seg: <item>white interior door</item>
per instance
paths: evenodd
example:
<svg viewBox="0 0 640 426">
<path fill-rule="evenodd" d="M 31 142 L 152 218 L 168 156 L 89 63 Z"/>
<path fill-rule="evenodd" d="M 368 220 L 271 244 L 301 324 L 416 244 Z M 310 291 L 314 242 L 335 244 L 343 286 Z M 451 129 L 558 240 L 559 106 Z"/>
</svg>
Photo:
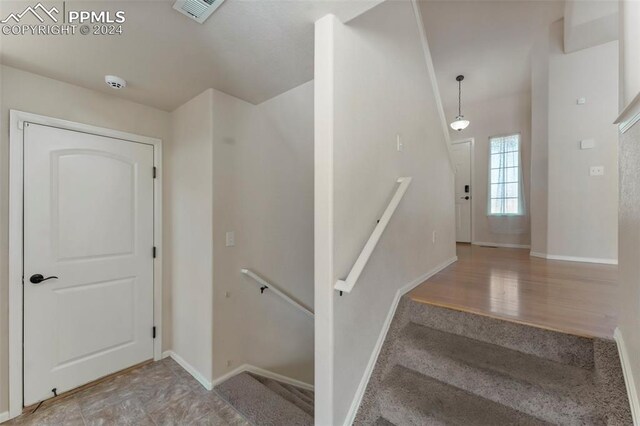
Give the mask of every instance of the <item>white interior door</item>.
<svg viewBox="0 0 640 426">
<path fill-rule="evenodd" d="M 24 404 L 29 405 L 53 396 L 53 389 L 60 393 L 141 362 L 153 358 L 153 146 L 29 123 L 25 123 L 24 134 Z M 37 274 L 50 278 L 38 283 Z"/>
<path fill-rule="evenodd" d="M 471 241 L 471 140 L 466 142 L 456 143 L 452 145 L 452 152 L 455 168 L 455 193 L 456 201 L 455 205 L 456 225 L 456 241 L 470 243 Z"/>
</svg>

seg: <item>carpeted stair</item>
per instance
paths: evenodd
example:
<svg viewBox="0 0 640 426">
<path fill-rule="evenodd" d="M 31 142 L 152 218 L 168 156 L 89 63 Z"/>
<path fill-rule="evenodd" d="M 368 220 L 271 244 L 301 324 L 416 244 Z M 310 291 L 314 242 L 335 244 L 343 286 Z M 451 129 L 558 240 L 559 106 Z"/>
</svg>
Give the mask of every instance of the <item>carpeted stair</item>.
<svg viewBox="0 0 640 426">
<path fill-rule="evenodd" d="M 234 407 L 250 422 L 255 425 L 275 426 L 314 425 L 314 392 L 303 389 L 255 374 L 244 372 L 228 379 L 215 388 L 219 395 Z"/>
<path fill-rule="evenodd" d="M 611 340 L 581 337 L 416 302 L 405 296 L 400 302 L 354 423 L 358 425 L 592 425 L 631 425 L 632 421 L 616 344 Z"/>
</svg>

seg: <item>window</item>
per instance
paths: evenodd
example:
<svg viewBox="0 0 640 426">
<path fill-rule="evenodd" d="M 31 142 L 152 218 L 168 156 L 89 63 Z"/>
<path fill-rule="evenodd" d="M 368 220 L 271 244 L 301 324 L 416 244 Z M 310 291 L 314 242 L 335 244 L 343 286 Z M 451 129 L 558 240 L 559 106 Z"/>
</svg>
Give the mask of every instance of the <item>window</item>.
<svg viewBox="0 0 640 426">
<path fill-rule="evenodd" d="M 521 172 L 520 167 L 520 134 L 507 135 L 509 136 L 490 137 L 490 176 L 489 207 L 488 211 L 489 215 L 522 215 L 524 210 Z"/>
</svg>

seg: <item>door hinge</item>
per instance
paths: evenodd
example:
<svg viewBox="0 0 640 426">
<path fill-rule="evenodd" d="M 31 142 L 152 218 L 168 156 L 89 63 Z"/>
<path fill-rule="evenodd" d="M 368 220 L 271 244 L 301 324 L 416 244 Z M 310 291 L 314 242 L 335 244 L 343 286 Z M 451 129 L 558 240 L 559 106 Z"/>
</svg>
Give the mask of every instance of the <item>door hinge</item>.
<svg viewBox="0 0 640 426">
<path fill-rule="evenodd" d="M 152 248 L 152 252 L 153 258 L 156 258 L 157 256 L 157 250 L 155 246 Z"/>
<path fill-rule="evenodd" d="M 152 338 L 155 339 L 156 337 L 156 326 L 153 326 L 152 329 Z"/>
<path fill-rule="evenodd" d="M 156 179 L 157 177 L 157 167 L 154 166 L 153 169 L 153 178 Z"/>
</svg>

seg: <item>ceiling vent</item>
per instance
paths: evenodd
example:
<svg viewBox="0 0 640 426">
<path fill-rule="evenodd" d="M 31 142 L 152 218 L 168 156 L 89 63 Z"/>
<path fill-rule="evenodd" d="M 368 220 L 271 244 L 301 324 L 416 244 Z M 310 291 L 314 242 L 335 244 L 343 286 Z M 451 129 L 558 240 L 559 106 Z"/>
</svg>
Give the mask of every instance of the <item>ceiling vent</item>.
<svg viewBox="0 0 640 426">
<path fill-rule="evenodd" d="M 196 21 L 196 22 L 203 23 L 225 0 L 177 0 L 174 5 L 173 8 L 183 14 Z"/>
</svg>

